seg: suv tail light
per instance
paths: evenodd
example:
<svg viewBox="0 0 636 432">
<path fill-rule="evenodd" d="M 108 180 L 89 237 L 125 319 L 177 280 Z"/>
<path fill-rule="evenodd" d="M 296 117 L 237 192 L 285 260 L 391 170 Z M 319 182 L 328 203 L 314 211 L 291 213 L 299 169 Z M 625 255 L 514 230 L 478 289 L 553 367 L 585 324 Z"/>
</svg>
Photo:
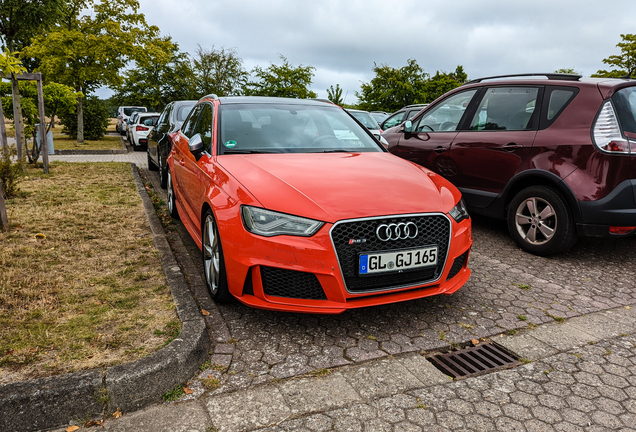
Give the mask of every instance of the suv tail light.
<svg viewBox="0 0 636 432">
<path fill-rule="evenodd" d="M 136 131 L 146 131 L 150 129 L 148 127 L 140 126 L 136 126 Z"/>
<path fill-rule="evenodd" d="M 630 146 L 631 152 L 636 153 L 636 142 L 626 139 L 622 134 L 615 111 L 609 100 L 604 103 L 594 124 L 593 133 L 593 141 L 595 146 L 601 151 L 605 153 L 616 154 L 630 154 Z"/>
</svg>

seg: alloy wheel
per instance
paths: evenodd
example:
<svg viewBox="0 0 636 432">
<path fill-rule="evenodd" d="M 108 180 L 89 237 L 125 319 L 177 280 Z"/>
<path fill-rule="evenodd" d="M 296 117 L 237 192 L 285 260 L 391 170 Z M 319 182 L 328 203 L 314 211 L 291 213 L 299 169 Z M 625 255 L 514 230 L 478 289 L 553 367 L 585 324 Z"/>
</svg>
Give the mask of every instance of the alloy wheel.
<svg viewBox="0 0 636 432">
<path fill-rule="evenodd" d="M 552 205 L 544 199 L 537 197 L 530 197 L 523 201 L 519 205 L 515 213 L 515 224 L 518 231 L 522 238 L 527 242 L 533 245 L 539 245 L 544 244 L 551 240 L 555 234 L 557 227 L 557 215 Z"/>
<path fill-rule="evenodd" d="M 215 296 L 219 288 L 220 276 L 220 251 L 216 225 L 212 216 L 208 214 L 204 222 L 203 245 L 202 249 L 203 251 L 204 271 L 207 285 L 212 296 Z"/>
</svg>

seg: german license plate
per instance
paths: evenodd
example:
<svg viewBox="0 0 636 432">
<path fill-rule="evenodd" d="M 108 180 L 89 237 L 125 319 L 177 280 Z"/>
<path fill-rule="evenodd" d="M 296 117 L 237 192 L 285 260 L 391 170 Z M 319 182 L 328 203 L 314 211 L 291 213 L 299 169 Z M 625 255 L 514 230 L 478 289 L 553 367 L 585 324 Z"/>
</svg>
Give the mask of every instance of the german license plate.
<svg viewBox="0 0 636 432">
<path fill-rule="evenodd" d="M 437 264 L 438 256 L 438 246 L 429 246 L 416 249 L 390 252 L 374 253 L 363 253 L 359 255 L 359 275 L 365 275 L 377 273 L 398 272 L 423 267 L 433 266 Z"/>
</svg>

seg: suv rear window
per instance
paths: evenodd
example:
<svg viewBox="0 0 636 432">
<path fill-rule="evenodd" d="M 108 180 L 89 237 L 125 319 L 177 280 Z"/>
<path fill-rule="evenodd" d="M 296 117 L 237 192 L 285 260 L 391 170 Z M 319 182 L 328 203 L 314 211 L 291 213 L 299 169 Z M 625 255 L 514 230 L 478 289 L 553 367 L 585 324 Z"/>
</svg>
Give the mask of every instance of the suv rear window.
<svg viewBox="0 0 636 432">
<path fill-rule="evenodd" d="M 148 110 L 144 107 L 131 107 L 129 108 L 124 108 L 124 110 L 123 111 L 126 116 L 130 116 L 132 113 L 137 112 L 145 112 Z"/>
<path fill-rule="evenodd" d="M 612 98 L 615 105 L 616 109 L 623 131 L 627 132 L 636 133 L 636 87 L 629 87 L 617 91 Z"/>
</svg>

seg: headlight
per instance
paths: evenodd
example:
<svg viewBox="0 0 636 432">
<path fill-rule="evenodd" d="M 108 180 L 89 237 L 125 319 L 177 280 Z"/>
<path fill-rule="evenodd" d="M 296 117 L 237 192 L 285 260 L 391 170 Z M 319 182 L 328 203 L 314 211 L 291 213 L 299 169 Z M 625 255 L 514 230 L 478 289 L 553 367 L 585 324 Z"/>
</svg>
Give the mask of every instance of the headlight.
<svg viewBox="0 0 636 432">
<path fill-rule="evenodd" d="M 449 213 L 457 223 L 461 222 L 462 220 L 467 219 L 470 217 L 468 212 L 464 201 L 462 197 L 459 202 L 454 208 L 449 211 Z"/>
<path fill-rule="evenodd" d="M 279 235 L 284 235 L 303 236 L 308 237 L 313 235 L 325 224 L 322 222 L 267 210 L 261 208 L 248 206 L 242 206 L 241 210 L 243 223 L 247 231 L 263 236 L 269 237 Z"/>
</svg>

